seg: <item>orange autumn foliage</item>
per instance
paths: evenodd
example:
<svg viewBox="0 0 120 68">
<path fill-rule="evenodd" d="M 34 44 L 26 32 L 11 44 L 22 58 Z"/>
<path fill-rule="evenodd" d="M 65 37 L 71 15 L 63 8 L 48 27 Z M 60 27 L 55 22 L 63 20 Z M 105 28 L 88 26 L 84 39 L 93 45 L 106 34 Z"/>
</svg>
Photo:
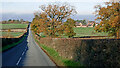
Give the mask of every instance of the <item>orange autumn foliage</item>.
<svg viewBox="0 0 120 68">
<path fill-rule="evenodd" d="M 119 38 L 120 28 L 120 3 L 114 3 L 106 2 L 105 5 L 107 6 L 101 7 L 101 5 L 98 5 L 94 7 L 97 9 L 96 12 L 97 17 L 96 20 L 99 21 L 100 21 L 100 25 L 96 26 L 95 29 L 97 32 L 108 32 L 109 34 L 109 36 L 116 36 L 114 37 Z"/>
<path fill-rule="evenodd" d="M 42 33 L 46 36 L 51 37 L 60 37 L 64 35 L 71 37 L 75 35 L 74 31 L 72 30 L 74 29 L 69 29 L 70 26 L 70 28 L 75 27 L 72 25 L 76 25 L 75 24 L 73 19 L 70 19 L 68 18 L 72 15 L 76 13 L 76 12 L 74 8 L 69 5 L 65 4 L 63 5 L 59 5 L 54 4 L 46 6 L 44 5 L 40 6 L 40 9 L 43 11 L 35 13 L 35 17 L 32 22 L 31 27 L 32 25 L 32 30 L 36 33 L 38 33 L 36 34 Z M 68 20 L 69 19 L 69 22 L 68 21 L 67 25 L 64 26 L 65 20 Z M 66 32 L 69 33 L 71 34 L 66 34 Z M 70 21 L 70 20 L 73 22 L 72 24 Z M 72 31 L 73 32 L 68 32 L 68 31 Z M 69 27 L 66 27 L 67 26 Z"/>
</svg>

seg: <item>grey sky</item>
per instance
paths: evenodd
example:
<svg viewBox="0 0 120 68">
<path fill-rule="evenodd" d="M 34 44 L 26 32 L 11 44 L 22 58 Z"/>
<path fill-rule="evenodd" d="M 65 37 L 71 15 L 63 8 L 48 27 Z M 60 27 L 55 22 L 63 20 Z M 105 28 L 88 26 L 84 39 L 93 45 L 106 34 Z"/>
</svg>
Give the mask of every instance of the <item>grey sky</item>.
<svg viewBox="0 0 120 68">
<path fill-rule="evenodd" d="M 39 6 L 45 4 L 47 4 L 56 2 L 60 3 L 58 2 L 68 2 L 70 5 L 75 6 L 76 10 L 77 10 L 78 14 L 83 15 L 93 15 L 91 14 L 95 11 L 94 6 L 98 4 L 101 4 L 103 2 L 108 1 L 110 0 L 68 0 L 70 1 L 66 0 L 18 0 L 20 1 L 14 0 L 3 0 L 1 1 L 2 5 L 2 11 L 0 11 L 0 13 L 7 13 L 22 14 L 30 14 L 35 12 L 39 10 Z"/>
</svg>

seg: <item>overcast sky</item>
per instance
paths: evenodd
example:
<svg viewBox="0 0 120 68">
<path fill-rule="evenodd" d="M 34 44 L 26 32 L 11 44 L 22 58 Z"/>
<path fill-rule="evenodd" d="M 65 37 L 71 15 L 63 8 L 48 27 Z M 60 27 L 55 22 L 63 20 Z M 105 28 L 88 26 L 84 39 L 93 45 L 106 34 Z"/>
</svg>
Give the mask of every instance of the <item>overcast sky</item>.
<svg viewBox="0 0 120 68">
<path fill-rule="evenodd" d="M 108 1 L 110 0 L 18 0 L 20 1 L 14 0 L 1 0 L 0 5 L 1 6 L 0 9 L 0 13 L 5 13 L 5 14 L 9 13 L 20 14 L 30 14 L 35 12 L 39 10 L 39 6 L 45 4 L 47 4 L 57 2 L 57 3 L 62 2 L 68 2 L 70 5 L 75 6 L 76 10 L 77 10 L 78 14 L 83 15 L 93 15 L 91 14 L 95 11 L 94 6 L 98 4 L 100 4 L 104 2 Z"/>
</svg>

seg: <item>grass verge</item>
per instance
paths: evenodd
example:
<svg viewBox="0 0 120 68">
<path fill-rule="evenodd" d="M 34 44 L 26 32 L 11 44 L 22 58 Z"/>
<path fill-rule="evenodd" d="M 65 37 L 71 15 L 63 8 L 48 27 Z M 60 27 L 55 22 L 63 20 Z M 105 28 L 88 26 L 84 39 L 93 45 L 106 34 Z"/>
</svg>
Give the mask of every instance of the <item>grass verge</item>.
<svg viewBox="0 0 120 68">
<path fill-rule="evenodd" d="M 7 50 L 10 48 L 15 46 L 20 43 L 24 40 L 25 36 L 21 39 L 21 40 L 17 42 L 6 46 L 0 49 L 0 52 Z"/>
<path fill-rule="evenodd" d="M 66 66 L 70 68 L 73 68 L 77 66 L 78 67 L 84 68 L 84 66 L 79 63 L 81 62 L 76 62 L 72 60 L 64 58 L 64 57 L 58 55 L 60 54 L 56 51 L 55 50 L 55 49 L 49 47 L 42 44 L 34 37 L 35 40 L 39 45 L 42 49 L 44 49 L 54 62 L 59 66 Z M 34 36 L 34 35 L 33 34 L 33 36 Z"/>
</svg>

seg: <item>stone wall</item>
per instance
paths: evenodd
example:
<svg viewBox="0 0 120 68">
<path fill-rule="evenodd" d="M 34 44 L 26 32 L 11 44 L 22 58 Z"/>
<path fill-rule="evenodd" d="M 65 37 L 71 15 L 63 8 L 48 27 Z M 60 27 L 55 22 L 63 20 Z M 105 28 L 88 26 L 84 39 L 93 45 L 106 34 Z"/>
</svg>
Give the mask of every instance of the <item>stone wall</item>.
<svg viewBox="0 0 120 68">
<path fill-rule="evenodd" d="M 59 55 L 69 59 L 73 60 L 77 62 L 81 62 L 83 65 L 90 66 L 108 67 L 109 66 L 119 67 L 120 65 L 120 39 L 99 39 L 83 38 L 39 38 L 36 34 L 36 38 L 40 41 L 39 42 L 47 46 L 55 49 L 59 54 Z"/>
</svg>

